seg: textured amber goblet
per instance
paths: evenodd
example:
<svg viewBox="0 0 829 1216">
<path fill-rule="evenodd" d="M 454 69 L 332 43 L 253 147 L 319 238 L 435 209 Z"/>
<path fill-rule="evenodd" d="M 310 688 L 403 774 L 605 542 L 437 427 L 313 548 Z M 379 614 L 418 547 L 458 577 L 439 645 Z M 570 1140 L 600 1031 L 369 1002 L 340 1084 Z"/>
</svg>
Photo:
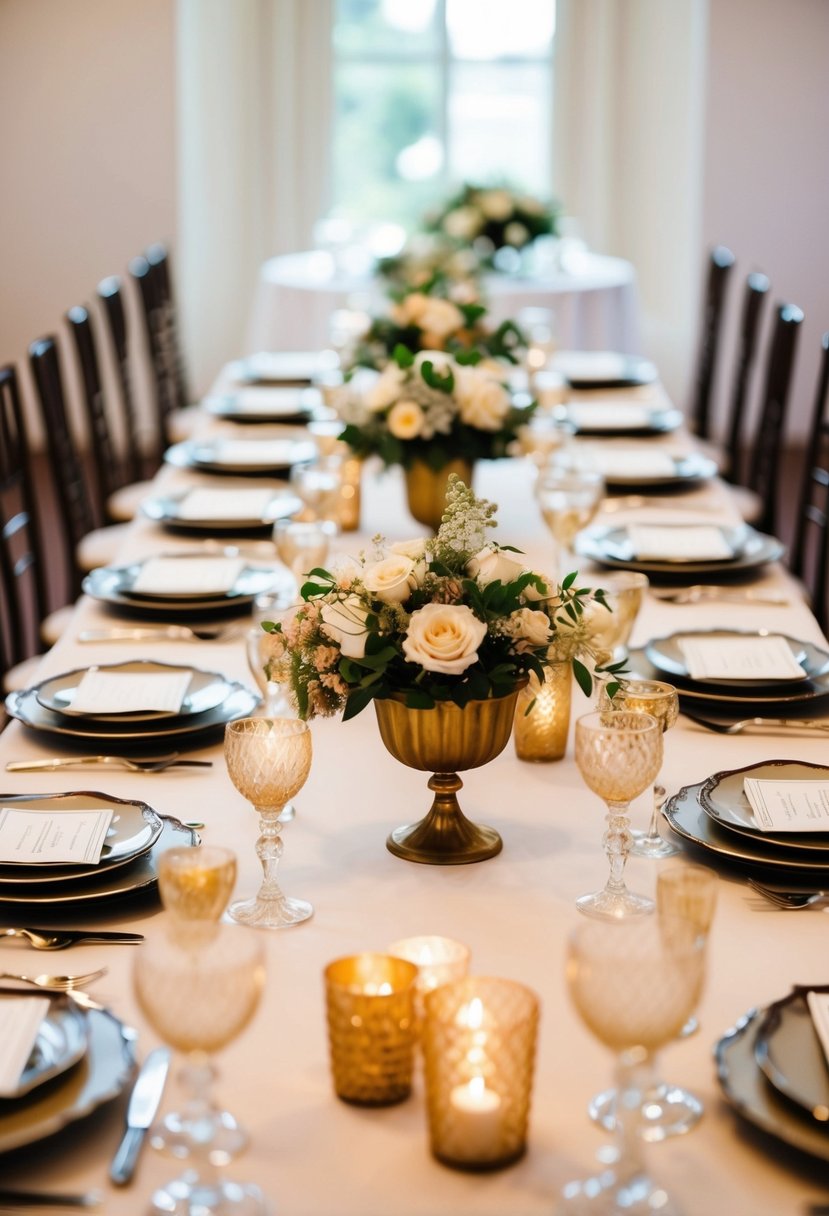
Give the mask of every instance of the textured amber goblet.
<svg viewBox="0 0 829 1216">
<path fill-rule="evenodd" d="M 435 794 L 433 805 L 425 818 L 416 823 L 396 828 L 387 839 L 387 849 L 406 860 L 429 864 L 461 864 L 482 861 L 497 854 L 502 848 L 502 839 L 495 829 L 473 823 L 461 811 L 456 795 L 463 786 L 457 772 L 481 766 L 498 756 L 509 740 L 518 690 L 504 697 L 472 701 L 462 708 L 451 702 L 440 702 L 430 709 L 411 709 L 406 706 L 404 694 L 374 702 L 381 737 L 388 751 L 406 766 L 434 773 L 427 784 Z"/>
</svg>

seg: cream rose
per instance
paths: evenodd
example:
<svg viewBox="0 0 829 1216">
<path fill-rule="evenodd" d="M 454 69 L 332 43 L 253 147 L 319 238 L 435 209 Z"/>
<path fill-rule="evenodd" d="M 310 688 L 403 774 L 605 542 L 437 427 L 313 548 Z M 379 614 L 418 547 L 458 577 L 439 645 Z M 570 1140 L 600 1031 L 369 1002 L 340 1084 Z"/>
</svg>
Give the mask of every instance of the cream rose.
<svg viewBox="0 0 829 1216">
<path fill-rule="evenodd" d="M 412 614 L 402 646 L 406 659 L 421 666 L 428 671 L 445 674 L 459 674 L 478 660 L 477 648 L 486 636 L 487 628 L 466 605 L 458 605 L 430 603 Z"/>
<path fill-rule="evenodd" d="M 499 430 L 510 407 L 510 398 L 505 388 L 497 380 L 473 367 L 458 367 L 455 376 L 455 386 L 454 395 L 458 403 L 460 416 L 463 423 L 481 430 L 493 432 Z"/>
<path fill-rule="evenodd" d="M 390 363 L 366 390 L 363 396 L 363 403 L 370 412 L 375 413 L 383 411 L 395 402 L 400 395 L 403 378 L 403 371 L 394 363 Z"/>
<path fill-rule="evenodd" d="M 502 189 L 494 189 L 483 192 L 479 197 L 479 205 L 485 217 L 490 220 L 497 222 L 502 222 L 508 219 L 513 213 L 513 201 L 509 192 Z"/>
<path fill-rule="evenodd" d="M 418 537 L 407 541 L 401 541 L 393 543 L 389 546 L 390 552 L 408 557 L 414 562 L 417 562 L 424 559 L 426 555 L 426 547 L 427 543 L 425 538 Z"/>
<path fill-rule="evenodd" d="M 510 633 L 517 639 L 525 639 L 534 647 L 544 646 L 552 640 L 552 636 L 550 620 L 545 612 L 524 607 L 510 616 Z"/>
<path fill-rule="evenodd" d="M 445 299 L 432 297 L 419 293 L 412 293 L 393 308 L 391 314 L 396 323 L 402 326 L 415 325 L 421 329 L 443 339 L 462 328 L 464 324 L 463 314 L 455 304 Z"/>
<path fill-rule="evenodd" d="M 326 636 L 338 644 L 343 655 L 356 659 L 364 657 L 367 634 L 365 608 L 358 596 L 352 594 L 332 603 L 324 603 L 320 605 L 321 630 Z"/>
<path fill-rule="evenodd" d="M 504 231 L 504 238 L 506 243 L 514 247 L 519 248 L 526 244 L 530 236 L 529 231 L 525 225 L 517 221 L 513 221 L 506 225 Z"/>
<path fill-rule="evenodd" d="M 383 602 L 397 604 L 405 602 L 409 597 L 413 588 L 416 584 L 415 572 L 415 563 L 408 557 L 396 554 L 367 565 L 363 572 L 362 581 L 366 589 Z"/>
<path fill-rule="evenodd" d="M 424 414 L 422 409 L 415 401 L 407 399 L 396 403 L 389 412 L 387 419 L 389 430 L 394 437 L 401 440 L 410 440 L 415 438 L 422 432 L 424 421 Z"/>
<path fill-rule="evenodd" d="M 444 218 L 443 227 L 448 236 L 461 240 L 471 240 L 479 233 L 482 227 L 482 215 L 477 209 L 471 206 L 460 206 L 449 212 Z"/>
<path fill-rule="evenodd" d="M 488 546 L 471 558 L 467 566 L 468 573 L 482 585 L 499 580 L 503 583 L 507 583 L 517 578 L 525 572 L 525 567 L 510 554 L 499 549 Z"/>
</svg>

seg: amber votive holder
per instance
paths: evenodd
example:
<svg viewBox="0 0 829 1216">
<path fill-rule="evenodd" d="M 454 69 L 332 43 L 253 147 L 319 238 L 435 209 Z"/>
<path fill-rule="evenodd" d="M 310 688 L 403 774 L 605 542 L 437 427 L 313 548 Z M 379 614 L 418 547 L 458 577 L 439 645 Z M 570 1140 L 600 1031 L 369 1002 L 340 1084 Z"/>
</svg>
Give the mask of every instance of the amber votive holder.
<svg viewBox="0 0 829 1216">
<path fill-rule="evenodd" d="M 367 1106 L 393 1105 L 408 1097 L 411 1089 L 416 1033 L 414 995 L 418 972 L 416 965 L 404 959 L 377 953 L 363 953 L 332 961 L 324 971 L 331 1067 L 335 1092 L 344 1101 Z"/>
<path fill-rule="evenodd" d="M 516 755 L 521 760 L 535 762 L 549 762 L 562 759 L 566 753 L 571 712 L 572 667 L 568 661 L 553 662 L 546 668 L 543 681 L 532 675 L 526 687 L 519 692 L 516 704 L 513 732 Z"/>
<path fill-rule="evenodd" d="M 418 967 L 418 974 L 415 984 L 415 1012 L 418 1024 L 422 1022 L 425 1013 L 424 1002 L 426 994 L 441 985 L 464 977 L 469 969 L 470 951 L 466 945 L 453 939 L 437 935 L 418 935 L 394 941 L 388 948 L 388 954 L 410 961 Z"/>
<path fill-rule="evenodd" d="M 473 976 L 435 988 L 425 999 L 426 1014 L 422 1038 L 431 1149 L 435 1157 L 446 1165 L 471 1170 L 492 1170 L 513 1163 L 525 1153 L 534 1068 L 539 1010 L 538 997 L 527 987 L 509 980 Z"/>
</svg>

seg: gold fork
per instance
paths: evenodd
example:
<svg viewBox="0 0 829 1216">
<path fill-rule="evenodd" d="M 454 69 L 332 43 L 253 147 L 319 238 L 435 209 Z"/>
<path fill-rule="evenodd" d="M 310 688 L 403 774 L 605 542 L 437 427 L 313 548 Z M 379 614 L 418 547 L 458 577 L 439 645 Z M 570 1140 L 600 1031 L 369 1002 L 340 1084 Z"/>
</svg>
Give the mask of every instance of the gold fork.
<svg viewBox="0 0 829 1216">
<path fill-rule="evenodd" d="M 30 984 L 36 987 L 52 991 L 67 992 L 77 989 L 102 977 L 108 971 L 105 967 L 91 972 L 77 975 L 52 975 L 45 973 L 35 976 L 28 976 L 23 974 L 0 972 L 0 980 L 11 980 L 18 982 Z"/>
</svg>

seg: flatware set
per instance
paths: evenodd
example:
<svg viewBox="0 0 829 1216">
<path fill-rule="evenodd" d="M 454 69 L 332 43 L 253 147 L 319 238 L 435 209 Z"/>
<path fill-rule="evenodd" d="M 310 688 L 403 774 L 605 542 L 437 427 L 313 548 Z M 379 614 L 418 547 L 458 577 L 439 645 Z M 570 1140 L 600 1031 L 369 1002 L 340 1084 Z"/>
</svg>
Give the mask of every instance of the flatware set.
<svg viewBox="0 0 829 1216">
<path fill-rule="evenodd" d="M 180 758 L 180 753 L 173 753 L 166 756 L 149 759 L 134 759 L 122 756 L 101 755 L 91 756 L 52 758 L 39 760 L 8 762 L 5 770 L 10 772 L 49 771 L 73 766 L 96 765 L 103 765 L 111 767 L 120 767 L 136 772 L 148 773 L 165 771 L 170 768 L 179 767 L 208 768 L 212 767 L 212 761 L 187 759 Z"/>
<path fill-rule="evenodd" d="M 238 626 L 222 627 L 203 627 L 197 628 L 181 625 L 170 625 L 161 627 L 119 627 L 85 630 L 78 635 L 78 642 L 85 643 L 115 641 L 161 640 L 186 641 L 228 641 L 241 637 L 246 630 Z"/>
<path fill-rule="evenodd" d="M 737 735 L 750 728 L 761 728 L 779 731 L 798 730 L 816 730 L 822 732 L 829 732 L 829 719 L 783 719 L 756 717 L 729 722 L 704 718 L 683 711 L 685 717 L 696 724 L 716 733 L 728 735 Z"/>
<path fill-rule="evenodd" d="M 822 890 L 808 891 L 788 891 L 770 887 L 749 878 L 748 882 L 751 887 L 765 898 L 780 908 L 791 910 L 799 910 L 829 901 L 829 891 Z"/>
<path fill-rule="evenodd" d="M 136 944 L 145 940 L 142 934 L 112 930 L 46 929 L 22 927 L 0 928 L 0 938 L 23 938 L 33 947 L 40 950 L 60 950 L 79 943 L 114 944 Z"/>
</svg>

